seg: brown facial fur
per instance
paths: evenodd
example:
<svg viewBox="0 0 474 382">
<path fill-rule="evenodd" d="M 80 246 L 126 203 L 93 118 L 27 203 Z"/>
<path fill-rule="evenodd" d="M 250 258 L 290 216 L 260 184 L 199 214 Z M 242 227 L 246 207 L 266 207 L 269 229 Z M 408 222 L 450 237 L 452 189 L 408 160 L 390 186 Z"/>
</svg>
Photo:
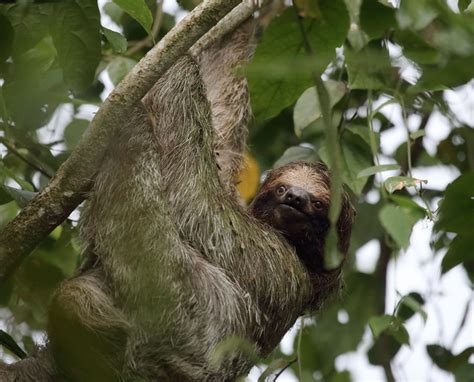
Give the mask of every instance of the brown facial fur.
<svg viewBox="0 0 474 382">
<path fill-rule="evenodd" d="M 316 274 L 321 273 L 324 269 L 323 259 L 324 243 L 330 225 L 328 217 L 330 202 L 330 174 L 325 165 L 321 163 L 314 164 L 304 161 L 296 161 L 271 171 L 268 175 L 261 188 L 250 207 L 250 211 L 253 216 L 279 231 L 296 250 L 299 257 L 310 273 Z M 353 220 L 353 210 L 347 194 L 343 192 L 343 205 L 337 225 L 339 240 L 339 249 L 343 254 L 347 253 L 351 228 Z"/>
</svg>

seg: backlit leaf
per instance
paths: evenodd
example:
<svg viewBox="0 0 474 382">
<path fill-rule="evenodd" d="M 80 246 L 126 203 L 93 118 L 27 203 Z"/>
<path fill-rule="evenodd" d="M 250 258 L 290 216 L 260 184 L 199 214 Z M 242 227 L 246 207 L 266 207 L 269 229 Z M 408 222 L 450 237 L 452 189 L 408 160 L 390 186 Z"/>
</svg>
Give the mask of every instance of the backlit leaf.
<svg viewBox="0 0 474 382">
<path fill-rule="evenodd" d="M 424 217 L 423 213 L 417 210 L 391 205 L 393 204 L 387 204 L 380 210 L 379 217 L 381 223 L 384 228 L 396 242 L 399 248 L 405 249 L 408 247 L 411 233 L 413 227 L 416 222 Z"/>
<path fill-rule="evenodd" d="M 265 31 L 262 40 L 258 46 L 251 64 L 246 69 L 251 97 L 253 111 L 257 119 L 266 119 L 277 115 L 284 108 L 294 103 L 304 90 L 314 84 L 313 76 L 322 73 L 330 62 L 335 56 L 335 49 L 342 45 L 349 29 L 349 17 L 343 0 L 323 0 L 318 3 L 322 16 L 318 18 L 305 18 L 301 20 L 304 29 L 312 49 L 315 53 L 314 58 L 309 58 L 303 47 L 303 38 L 297 18 L 293 9 L 287 9 L 280 17 L 276 17 Z"/>
<path fill-rule="evenodd" d="M 395 176 L 387 179 L 384 183 L 386 189 L 390 194 L 398 190 L 402 190 L 403 188 L 420 186 L 427 183 L 427 180 L 418 179 L 409 177 L 399 176 Z"/>
<path fill-rule="evenodd" d="M 322 116 L 320 104 L 315 87 L 311 87 L 306 90 L 297 101 L 295 106 L 293 116 L 296 136 L 301 136 L 302 130 L 312 123 L 321 118 Z M 324 83 L 328 92 L 331 108 L 338 102 L 339 102 L 346 92 L 346 87 L 344 83 L 337 81 L 329 80 Z"/>
<path fill-rule="evenodd" d="M 387 171 L 400 170 L 400 166 L 397 164 L 388 164 L 384 165 L 372 166 L 363 170 L 358 173 L 357 177 L 365 177 L 373 175 L 377 173 Z"/>
<path fill-rule="evenodd" d="M 124 53 L 127 49 L 127 44 L 128 44 L 126 39 L 122 34 L 112 30 L 105 27 L 102 27 L 103 32 L 105 36 L 110 43 L 115 52 L 120 53 Z"/>
<path fill-rule="evenodd" d="M 153 21 L 153 17 L 151 12 L 144 0 L 113 0 L 113 2 L 119 6 L 124 11 L 137 21 L 145 30 L 149 35 L 151 32 L 151 28 Z"/>
</svg>

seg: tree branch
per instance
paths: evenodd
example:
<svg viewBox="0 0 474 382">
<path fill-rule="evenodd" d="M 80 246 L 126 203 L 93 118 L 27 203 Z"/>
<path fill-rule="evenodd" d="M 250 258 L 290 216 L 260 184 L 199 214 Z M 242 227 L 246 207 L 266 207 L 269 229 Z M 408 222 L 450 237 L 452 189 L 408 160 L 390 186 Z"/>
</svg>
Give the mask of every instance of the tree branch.
<svg viewBox="0 0 474 382">
<path fill-rule="evenodd" d="M 188 51 L 194 43 L 222 18 L 241 2 L 241 0 L 207 0 L 197 7 L 165 36 L 134 68 L 103 103 L 80 142 L 69 158 L 60 168 L 49 184 L 0 232 L 0 281 L 4 281 L 31 251 L 83 201 L 86 193 L 90 188 L 97 169 L 104 156 L 110 140 L 129 117 L 130 109 L 141 100 L 154 84 L 178 58 Z"/>
<path fill-rule="evenodd" d="M 237 28 L 241 23 L 249 18 L 254 13 L 254 7 L 244 2 L 243 2 L 226 15 L 225 17 L 206 34 L 195 43 L 190 50 L 191 54 L 196 57 L 200 55 L 202 52 L 215 43 L 224 36 Z"/>
</svg>

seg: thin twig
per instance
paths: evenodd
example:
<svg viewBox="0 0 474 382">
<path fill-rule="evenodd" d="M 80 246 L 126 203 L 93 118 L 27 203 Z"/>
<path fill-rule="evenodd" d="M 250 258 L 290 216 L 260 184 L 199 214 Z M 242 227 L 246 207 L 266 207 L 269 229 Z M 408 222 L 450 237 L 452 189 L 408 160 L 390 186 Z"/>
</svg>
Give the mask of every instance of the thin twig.
<svg viewBox="0 0 474 382">
<path fill-rule="evenodd" d="M 298 358 L 296 358 L 292 360 L 284 367 L 277 373 L 275 375 L 274 382 L 278 381 L 277 380 L 285 370 L 286 370 L 298 360 Z"/>
<path fill-rule="evenodd" d="M 341 203 L 343 183 L 341 177 L 342 169 L 340 168 L 341 156 L 339 142 L 338 130 L 333 124 L 329 95 L 320 74 L 312 73 L 313 79 L 320 105 L 323 123 L 328 150 L 328 163 L 331 170 L 330 183 L 331 202 L 328 215 L 331 224 L 329 230 L 327 243 L 337 241 L 336 225 L 341 209 Z M 315 58 L 315 53 L 312 48 L 301 18 L 298 13 L 297 9 L 293 1 L 293 7 L 302 38 L 304 47 L 308 57 Z M 327 250 L 328 244 L 325 245 L 325 266 L 330 269 L 339 267 L 343 258 L 337 251 L 335 256 L 326 256 L 331 253 Z"/>
<path fill-rule="evenodd" d="M 158 1 L 157 8 L 155 13 L 154 22 L 151 31 L 151 33 L 141 40 L 136 42 L 132 47 L 128 49 L 125 53 L 126 56 L 130 56 L 138 52 L 142 49 L 151 47 L 156 42 L 162 22 L 163 18 L 163 4 L 164 0 Z"/>
<path fill-rule="evenodd" d="M 8 150 L 10 152 L 16 156 L 28 165 L 42 174 L 47 178 L 51 178 L 54 174 L 49 172 L 49 171 L 39 165 L 35 163 L 16 149 L 16 147 L 9 142 L 4 138 L 0 136 L 0 143 L 4 145 Z"/>
<path fill-rule="evenodd" d="M 464 312 L 459 326 L 455 334 L 451 343 L 451 349 L 453 348 L 467 321 L 467 317 L 468 317 L 471 305 L 474 299 L 470 298 L 467 303 Z"/>
<path fill-rule="evenodd" d="M 304 320 L 303 316 L 301 317 L 300 318 L 300 325 L 301 325 L 300 329 L 298 333 L 297 344 L 297 352 L 298 370 L 300 381 L 302 378 L 302 362 L 301 351 L 302 335 L 304 328 Z"/>
</svg>

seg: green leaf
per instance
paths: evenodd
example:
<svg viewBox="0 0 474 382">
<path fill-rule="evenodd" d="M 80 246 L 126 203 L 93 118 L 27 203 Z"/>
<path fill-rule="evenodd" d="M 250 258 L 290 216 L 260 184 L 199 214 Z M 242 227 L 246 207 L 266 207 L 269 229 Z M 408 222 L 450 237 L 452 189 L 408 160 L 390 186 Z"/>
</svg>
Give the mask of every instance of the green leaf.
<svg viewBox="0 0 474 382">
<path fill-rule="evenodd" d="M 51 26 L 54 43 L 58 53 L 59 62 L 64 72 L 64 78 L 68 85 L 75 91 L 79 92 L 83 91 L 91 85 L 95 75 L 95 72 L 101 58 L 100 15 L 96 0 L 76 0 L 55 4 L 55 11 Z"/>
<path fill-rule="evenodd" d="M 6 107 L 5 100 L 3 94 L 3 88 L 4 87 L 0 86 L 0 116 L 3 120 L 4 121 L 8 121 L 7 109 Z"/>
<path fill-rule="evenodd" d="M 0 185 L 0 190 L 5 193 L 9 195 L 11 199 L 9 200 L 15 200 L 17 204 L 21 207 L 23 207 L 27 205 L 32 198 L 36 196 L 37 193 L 25 190 L 22 190 L 11 187 L 4 185 Z"/>
<path fill-rule="evenodd" d="M 442 261 L 442 274 L 447 272 L 456 266 L 462 263 L 467 264 L 474 264 L 474 236 L 471 234 L 466 234 L 464 235 L 457 235 L 454 239 L 450 244 L 447 252 Z M 473 220 L 465 220 L 468 222 Z"/>
<path fill-rule="evenodd" d="M 27 357 L 27 355 L 10 335 L 2 330 L 0 330 L 0 344 L 17 356 L 18 358 L 23 359 Z"/>
<path fill-rule="evenodd" d="M 393 326 L 391 326 L 387 332 L 389 334 L 397 340 L 400 344 L 404 344 L 409 345 L 409 334 L 405 327 L 402 323 L 397 320 L 396 324 Z"/>
<path fill-rule="evenodd" d="M 151 12 L 144 0 L 113 0 L 113 2 L 119 6 L 124 11 L 137 21 L 145 30 L 149 34 L 151 33 L 151 29 L 153 21 L 153 17 Z"/>
<path fill-rule="evenodd" d="M 421 66 L 423 73 L 421 77 L 411 91 L 415 92 L 425 90 L 436 90 L 463 85 L 471 80 L 474 76 L 474 68 L 472 64 L 474 60 L 474 54 L 466 57 L 460 57 L 454 56 L 447 59 L 445 58 L 440 61 L 438 65 Z"/>
<path fill-rule="evenodd" d="M 12 179 L 23 189 L 31 192 L 35 189 L 33 187 L 30 183 L 19 176 L 13 171 L 7 167 L 6 167 L 2 161 L 0 161 L 0 169 L 3 173 L 4 174 Z"/>
<path fill-rule="evenodd" d="M 300 137 L 303 129 L 304 129 L 309 125 L 322 117 L 320 104 L 315 87 L 307 88 L 296 103 L 293 116 L 294 122 L 295 134 Z M 345 84 L 342 82 L 332 80 L 328 80 L 324 83 L 328 92 L 331 108 L 340 101 L 347 91 Z"/>
<path fill-rule="evenodd" d="M 375 41 L 370 43 L 360 51 L 355 51 L 346 45 L 344 49 L 344 55 L 346 60 L 347 70 L 349 81 L 348 87 L 351 89 L 368 89 L 375 90 L 382 89 L 389 86 L 393 81 L 393 71 L 389 55 L 387 49 L 381 46 L 379 42 Z"/>
<path fill-rule="evenodd" d="M 386 232 L 388 232 L 395 241 L 399 248 L 405 249 L 408 248 L 411 232 L 413 227 L 416 222 L 424 217 L 424 214 L 417 210 L 387 204 L 380 210 L 379 219 Z"/>
<path fill-rule="evenodd" d="M 14 31 L 12 26 L 8 18 L 4 15 L 0 14 L 0 64 L 4 61 L 11 55 L 14 36 Z"/>
<path fill-rule="evenodd" d="M 4 188 L 7 186 L 1 185 L 0 186 L 0 205 L 2 205 L 11 202 L 13 199 L 12 195 Z"/>
<path fill-rule="evenodd" d="M 268 119 L 279 114 L 282 110 L 295 102 L 304 90 L 313 84 L 313 76 L 322 73 L 330 62 L 335 56 L 335 49 L 342 45 L 349 29 L 349 17 L 343 0 L 323 0 L 318 2 L 322 17 L 316 19 L 308 18 L 301 20 L 309 42 L 315 54 L 315 58 L 309 58 L 304 49 L 303 39 L 298 21 L 295 15 L 294 9 L 288 9 L 279 17 L 275 17 L 265 32 L 262 39 L 257 48 L 251 64 L 246 68 L 253 111 L 258 120 Z"/>
<path fill-rule="evenodd" d="M 103 6 L 103 10 L 107 16 L 108 15 L 117 25 L 121 26 L 122 24 L 122 20 L 124 13 L 124 12 L 118 5 L 113 3 L 114 2 L 108 2 Z"/>
<path fill-rule="evenodd" d="M 70 1 L 47 3 L 34 3 L 29 6 L 29 11 L 25 13 L 22 7 L 12 7 L 8 13 L 8 17 L 15 31 L 14 57 L 17 57 L 35 46 L 48 35 L 52 36 L 58 60 L 64 74 L 62 81 L 66 81 L 68 86 L 75 91 L 81 91 L 90 86 L 94 78 L 96 68 L 101 56 L 101 42 L 99 30 L 100 26 L 100 16 L 96 0 L 76 0 Z"/>
<path fill-rule="evenodd" d="M 370 148 L 366 142 L 358 135 L 353 133 L 348 129 L 346 129 L 343 134 L 340 142 L 342 161 L 342 174 L 343 180 L 352 190 L 355 194 L 359 195 L 367 182 L 368 178 L 366 177 L 360 178 L 357 176 L 359 172 L 370 166 L 372 163 L 372 157 Z M 323 161 L 328 165 L 328 155 L 326 146 L 322 145 L 318 153 Z"/>
<path fill-rule="evenodd" d="M 411 30 L 402 30 L 404 31 L 397 30 L 395 34 L 394 33 L 395 40 L 399 45 L 403 46 L 403 54 L 408 58 L 418 64 L 433 64 L 438 63 L 441 55 L 439 51 L 429 44 L 417 33 Z"/>
<path fill-rule="evenodd" d="M 32 68 L 39 73 L 43 73 L 50 69 L 54 62 L 57 56 L 57 52 L 54 45 L 52 37 L 48 35 L 41 39 L 36 46 L 22 54 L 19 60 L 27 65 Z"/>
<path fill-rule="evenodd" d="M 472 0 L 459 0 L 458 2 L 458 6 L 460 11 L 463 11 L 467 9 L 471 3 Z"/>
<path fill-rule="evenodd" d="M 55 4 L 48 3 L 44 4 L 32 4 L 30 7 L 30 12 L 25 12 L 19 7 L 11 7 L 6 14 L 14 30 L 14 38 L 13 51 L 12 53 L 14 57 L 32 48 L 49 33 L 49 29 L 50 25 L 49 21 L 54 17 Z"/>
<path fill-rule="evenodd" d="M 357 175 L 358 178 L 363 177 L 367 177 L 375 174 L 380 172 L 396 170 L 400 170 L 400 166 L 397 164 L 387 164 L 385 165 L 371 166 L 359 172 Z"/>
<path fill-rule="evenodd" d="M 409 336 L 407 331 L 400 319 L 396 317 L 390 315 L 374 316 L 369 321 L 369 326 L 376 340 L 383 332 L 393 337 L 401 344 L 409 344 Z"/>
<path fill-rule="evenodd" d="M 474 0 L 473 0 L 468 7 L 465 12 L 467 13 L 474 14 Z"/>
<path fill-rule="evenodd" d="M 416 131 L 412 133 L 410 133 L 410 139 L 415 140 L 418 138 L 425 136 L 425 131 L 423 130 L 420 130 Z"/>
<path fill-rule="evenodd" d="M 350 44 L 351 48 L 352 48 L 357 52 L 363 49 L 367 44 L 369 40 L 369 39 L 366 33 L 360 29 L 359 25 L 353 23 L 348 34 L 347 38 Z"/>
<path fill-rule="evenodd" d="M 128 73 L 136 64 L 138 62 L 130 58 L 122 57 L 115 57 L 110 63 L 107 67 L 108 72 L 111 80 L 114 85 L 117 85 Z"/>
<path fill-rule="evenodd" d="M 410 294 L 403 296 L 400 301 L 397 308 L 396 316 L 406 321 L 409 318 L 415 313 L 419 313 L 423 319 L 426 324 L 427 318 L 427 314 L 422 307 L 422 305 L 424 302 L 423 298 L 417 293 L 410 293 Z"/>
<path fill-rule="evenodd" d="M 83 134 L 87 129 L 90 123 L 88 120 L 80 119 L 74 119 L 65 129 L 64 136 L 64 140 L 68 148 L 72 150 L 78 143 Z"/>
<path fill-rule="evenodd" d="M 376 0 L 363 0 L 360 11 L 360 26 L 367 34 L 372 39 L 381 38 L 385 36 L 388 31 L 396 27 L 395 10 L 394 8 L 385 6 Z"/>
<path fill-rule="evenodd" d="M 332 375 L 330 381 L 328 382 L 352 382 L 352 380 L 351 375 L 349 371 L 341 371 L 343 372 L 339 372 Z"/>
<path fill-rule="evenodd" d="M 445 193 L 445 197 L 441 204 L 439 212 L 439 219 L 435 227 L 439 230 L 443 230 L 465 235 L 472 235 L 472 226 L 466 222 L 474 222 L 474 173 L 463 174 L 447 186 Z"/>
<path fill-rule="evenodd" d="M 435 3 L 431 0 L 404 0 L 400 2 L 400 7 L 396 15 L 397 20 L 401 29 L 412 28 L 416 30 L 420 30 L 428 26 L 438 15 Z"/>
<path fill-rule="evenodd" d="M 474 347 L 469 347 L 457 355 L 456 356 L 450 351 L 442 346 L 433 344 L 427 346 L 427 351 L 429 355 L 435 364 L 440 368 L 448 371 L 455 372 L 458 368 L 463 366 L 469 359 L 474 353 Z"/>
<path fill-rule="evenodd" d="M 109 29 L 105 27 L 102 27 L 103 32 L 105 36 L 111 45 L 114 51 L 118 53 L 125 53 L 127 49 L 127 44 L 128 46 L 127 40 L 122 34 Z"/>
<path fill-rule="evenodd" d="M 371 330 L 374 337 L 378 338 L 380 334 L 386 330 L 391 324 L 394 318 L 390 315 L 383 315 L 381 316 L 377 316 L 370 318 L 369 322 L 369 326 Z"/>
<path fill-rule="evenodd" d="M 398 190 L 402 190 L 403 188 L 410 187 L 414 187 L 419 186 L 424 183 L 425 185 L 428 181 L 409 177 L 399 176 L 395 176 L 387 179 L 384 183 L 386 189 L 390 194 Z"/>
<path fill-rule="evenodd" d="M 368 358 L 370 363 L 374 365 L 381 366 L 386 365 L 387 361 L 393 359 L 400 349 L 401 348 L 401 344 L 391 336 L 383 332 L 375 341 L 372 347 L 367 351 Z"/>
<path fill-rule="evenodd" d="M 349 125 L 345 128 L 354 134 L 355 134 L 361 137 L 367 144 L 370 148 L 371 142 L 371 134 L 372 134 L 368 126 Z M 380 146 L 380 133 L 376 132 L 373 132 L 375 139 L 376 151 Z"/>
<path fill-rule="evenodd" d="M 362 246 L 376 237 L 382 237 L 384 232 L 378 220 L 372 217 L 377 216 L 381 207 L 381 202 L 376 204 L 362 203 L 357 204 L 357 212 L 351 235 L 350 252 L 351 254 L 356 252 Z"/>
<path fill-rule="evenodd" d="M 317 161 L 318 157 L 313 147 L 307 145 L 302 146 L 294 146 L 287 149 L 274 165 L 273 167 L 276 168 L 280 167 L 288 163 L 299 160 L 304 160 L 308 161 L 313 162 Z"/>
<path fill-rule="evenodd" d="M 472 381 L 472 377 L 474 374 L 474 364 L 472 363 L 464 363 L 455 369 L 453 372 L 455 379 L 456 382 L 468 382 Z M 473 4 L 470 6 L 474 8 Z"/>
<path fill-rule="evenodd" d="M 402 207 L 408 208 L 420 211 L 422 213 L 426 213 L 426 209 L 422 207 L 409 197 L 400 195 L 391 194 L 387 197 L 392 201 L 394 202 L 398 205 Z"/>
<path fill-rule="evenodd" d="M 311 0 L 294 0 L 294 4 L 298 7 L 300 16 L 308 16 L 316 18 L 321 17 L 321 11 L 319 8 L 319 3 Z"/>
</svg>

